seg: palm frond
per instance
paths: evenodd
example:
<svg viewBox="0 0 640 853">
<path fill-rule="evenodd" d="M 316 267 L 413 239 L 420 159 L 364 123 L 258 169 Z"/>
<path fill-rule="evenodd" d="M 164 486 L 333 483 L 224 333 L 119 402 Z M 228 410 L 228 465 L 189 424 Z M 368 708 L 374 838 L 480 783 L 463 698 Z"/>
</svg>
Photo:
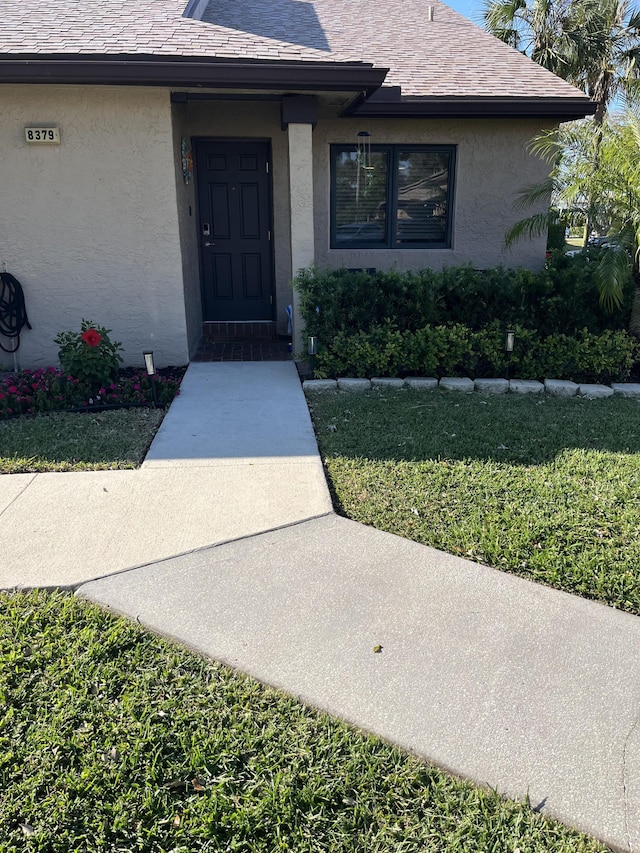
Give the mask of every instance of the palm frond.
<svg viewBox="0 0 640 853">
<path fill-rule="evenodd" d="M 599 292 L 599 301 L 605 311 L 612 312 L 622 306 L 624 286 L 628 279 L 630 263 L 629 256 L 625 247 L 618 243 L 613 242 L 610 246 L 602 252 L 595 269 L 595 276 Z"/>
<path fill-rule="evenodd" d="M 524 210 L 543 202 L 548 205 L 554 192 L 558 189 L 557 184 L 553 176 L 549 176 L 547 179 L 537 184 L 533 184 L 523 187 L 519 192 L 512 206 L 517 210 Z"/>
<path fill-rule="evenodd" d="M 505 235 L 505 244 L 507 248 L 511 247 L 514 243 L 521 239 L 533 239 L 541 236 L 545 236 L 548 232 L 549 226 L 555 223 L 558 215 L 553 211 L 548 211 L 543 213 L 535 214 L 516 223 Z"/>
</svg>

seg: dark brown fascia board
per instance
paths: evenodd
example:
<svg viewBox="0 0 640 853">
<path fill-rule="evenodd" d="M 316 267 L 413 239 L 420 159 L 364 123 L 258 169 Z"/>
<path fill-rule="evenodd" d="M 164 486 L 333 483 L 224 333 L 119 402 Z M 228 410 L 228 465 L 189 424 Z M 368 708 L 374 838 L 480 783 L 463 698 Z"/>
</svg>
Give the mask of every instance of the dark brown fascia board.
<svg viewBox="0 0 640 853">
<path fill-rule="evenodd" d="M 0 83 L 35 83 L 174 86 L 258 89 L 361 91 L 371 95 L 382 83 L 389 69 L 375 67 L 366 63 L 327 63 L 225 60 L 202 58 L 163 57 L 107 55 L 82 56 L 60 55 L 34 55 L 30 56 L 0 55 Z"/>
<path fill-rule="evenodd" d="M 541 97 L 537 98 L 524 98 L 520 97 L 506 98 L 494 97 L 472 98 L 463 96 L 448 98 L 444 97 L 415 99 L 385 102 L 381 100 L 369 101 L 362 98 L 343 113 L 343 117 L 390 118 L 526 118 L 543 117 L 563 121 L 575 120 L 595 113 L 597 104 L 585 97 L 567 98 Z"/>
</svg>

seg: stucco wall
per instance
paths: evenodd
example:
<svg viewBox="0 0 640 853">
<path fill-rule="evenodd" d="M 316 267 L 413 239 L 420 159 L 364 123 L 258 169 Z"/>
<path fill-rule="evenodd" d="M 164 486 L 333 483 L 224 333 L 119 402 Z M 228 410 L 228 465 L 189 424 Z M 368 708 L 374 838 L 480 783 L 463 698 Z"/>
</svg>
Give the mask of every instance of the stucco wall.
<svg viewBox="0 0 640 853">
<path fill-rule="evenodd" d="M 273 234 L 275 285 L 275 314 L 280 334 L 286 333 L 286 306 L 291 303 L 291 267 L 288 154 L 288 134 L 281 128 L 280 105 L 278 101 L 190 101 L 184 108 L 183 128 L 187 137 L 237 138 L 250 139 L 270 139 L 272 152 Z"/>
<path fill-rule="evenodd" d="M 186 104 L 172 104 L 174 153 L 177 207 L 182 258 L 183 288 L 189 352 L 192 356 L 202 336 L 202 324 L 203 316 L 201 294 L 201 282 L 199 264 L 199 247 L 196 227 L 197 215 L 197 205 L 194 175 L 189 179 L 189 183 L 185 183 L 182 166 L 182 138 L 186 139 L 188 148 L 191 152 L 191 143 L 188 124 Z"/>
<path fill-rule="evenodd" d="M 527 153 L 527 144 L 541 128 L 538 121 L 490 120 L 392 120 L 343 120 L 322 121 L 314 131 L 315 191 L 315 251 L 318 264 L 327 266 L 366 267 L 410 269 L 448 266 L 471 262 L 476 269 L 499 265 L 539 268 L 543 264 L 545 255 L 545 238 L 520 241 L 509 250 L 504 248 L 504 236 L 509 227 L 527 214 L 513 210 L 513 201 L 518 190 L 525 185 L 542 181 L 550 171 L 548 165 Z M 371 143 L 430 144 L 456 144 L 456 167 L 452 249 L 422 249 L 329 249 L 329 145 L 333 143 L 355 144 L 360 130 L 371 132 Z"/>
<path fill-rule="evenodd" d="M 141 364 L 143 349 L 154 349 L 158 365 L 186 363 L 188 355 L 176 197 L 176 186 L 169 93 L 165 90 L 106 87 L 0 86 L 0 262 L 23 283 L 32 331 L 24 330 L 19 356 L 22 367 L 57 363 L 57 349 L 52 340 L 59 330 L 78 328 L 83 317 L 113 329 L 113 337 L 123 342 L 125 363 Z M 46 146 L 26 145 L 24 126 L 50 124 L 60 127 L 61 145 Z M 11 365 L 13 359 L 0 352 L 0 364 Z"/>
</svg>

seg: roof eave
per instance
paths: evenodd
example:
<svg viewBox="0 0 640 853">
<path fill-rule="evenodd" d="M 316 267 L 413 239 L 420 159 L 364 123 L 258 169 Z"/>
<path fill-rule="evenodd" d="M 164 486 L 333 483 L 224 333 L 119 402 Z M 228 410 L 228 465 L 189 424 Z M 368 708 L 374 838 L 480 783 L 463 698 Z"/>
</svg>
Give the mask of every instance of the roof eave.
<svg viewBox="0 0 640 853">
<path fill-rule="evenodd" d="M 362 99 L 345 111 L 344 116 L 375 118 L 524 118 L 544 117 L 560 121 L 576 120 L 595 113 L 597 104 L 585 96 L 567 97 L 538 97 L 534 98 L 512 97 L 470 97 L 466 96 L 450 97 L 445 96 L 395 100 L 387 102 L 380 100 L 369 101 Z"/>
<path fill-rule="evenodd" d="M 332 63 L 290 62 L 262 60 L 246 61 L 185 57 L 158 58 L 101 54 L 92 56 L 51 55 L 19 56 L 0 56 L 0 83 L 22 83 L 212 87 L 228 88 L 305 90 L 360 91 L 371 94 L 381 86 L 388 72 L 388 68 L 379 68 L 367 63 Z"/>
</svg>

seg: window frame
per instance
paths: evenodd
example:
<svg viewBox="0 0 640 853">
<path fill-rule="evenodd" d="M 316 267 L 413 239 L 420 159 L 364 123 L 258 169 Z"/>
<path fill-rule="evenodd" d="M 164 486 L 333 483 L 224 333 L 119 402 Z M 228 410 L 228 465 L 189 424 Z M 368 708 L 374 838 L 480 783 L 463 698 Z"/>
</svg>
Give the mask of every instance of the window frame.
<svg viewBox="0 0 640 853">
<path fill-rule="evenodd" d="M 337 242 L 336 237 L 337 222 L 336 161 L 338 152 L 348 151 L 352 152 L 357 151 L 357 143 L 330 143 L 330 249 L 346 251 L 365 249 L 370 249 L 391 251 L 436 249 L 452 249 L 454 196 L 457 146 L 452 144 L 414 144 L 390 143 L 372 144 L 370 149 L 372 153 L 383 152 L 387 153 L 388 165 L 386 188 L 386 206 L 385 239 L 384 243 L 364 241 L 346 246 Z M 445 241 L 414 243 L 409 244 L 397 242 L 395 225 L 397 221 L 398 199 L 398 156 L 399 152 L 446 153 L 449 157 L 447 195 L 447 207 Z"/>
</svg>

